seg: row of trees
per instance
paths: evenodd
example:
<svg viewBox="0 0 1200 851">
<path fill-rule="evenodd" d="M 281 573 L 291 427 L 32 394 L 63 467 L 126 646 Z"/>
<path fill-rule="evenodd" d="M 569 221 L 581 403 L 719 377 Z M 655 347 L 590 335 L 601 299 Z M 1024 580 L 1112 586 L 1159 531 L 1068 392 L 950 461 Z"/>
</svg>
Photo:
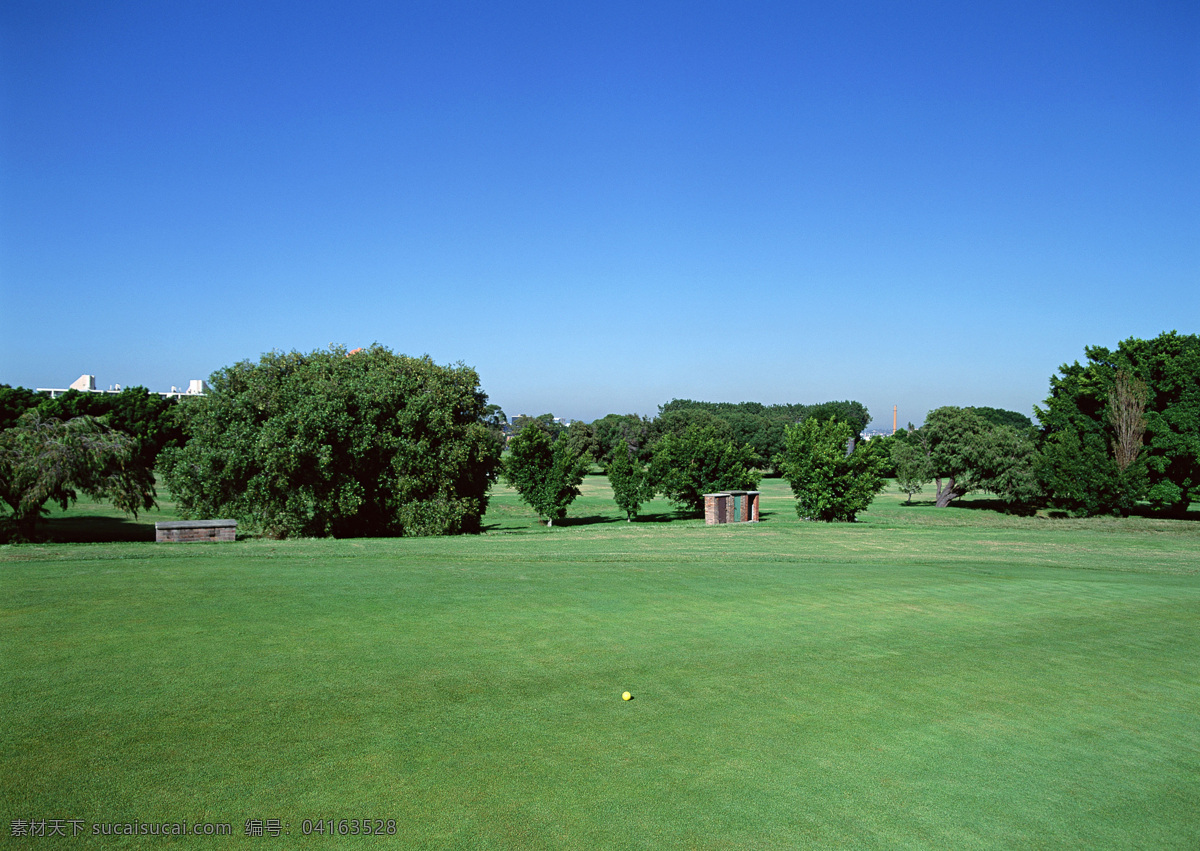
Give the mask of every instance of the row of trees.
<svg viewBox="0 0 1200 851">
<path fill-rule="evenodd" d="M 780 475 L 773 462 L 785 447 L 785 428 L 810 418 L 827 421 L 835 418 L 848 424 L 860 434 L 870 420 L 869 413 L 861 403 L 852 401 L 828 402 L 817 404 L 766 405 L 754 402 L 730 403 L 703 402 L 685 399 L 674 399 L 660 407 L 657 418 L 651 419 L 632 414 L 611 414 L 591 424 L 596 444 L 595 457 L 604 466 L 610 462 L 618 445 L 630 446 L 643 461 L 649 461 L 649 448 L 665 434 L 680 429 L 680 423 L 704 422 L 717 423 L 722 435 L 751 450 L 751 463 L 768 475 Z"/>
<path fill-rule="evenodd" d="M 508 460 L 501 465 L 507 424 L 502 410 L 488 403 L 474 370 L 395 354 L 384 348 L 274 353 L 214 373 L 210 395 L 177 403 L 134 387 L 119 394 L 70 393 L 53 400 L 21 388 L 0 387 L 0 498 L 9 511 L 0 521 L 0 536 L 31 537 L 48 501 L 65 506 L 80 492 L 108 498 L 131 513 L 154 505 L 154 469 L 165 477 L 184 516 L 230 516 L 269 535 L 423 535 L 478 531 L 491 486 L 501 471 L 548 523 L 563 516 L 592 458 L 605 466 L 623 510 L 631 518 L 652 495 L 663 494 L 682 510 L 700 511 L 705 491 L 754 488 L 765 472 L 787 477 L 802 518 L 851 521 L 880 489 L 884 473 L 894 475 L 910 495 L 936 482 L 935 502 L 942 507 L 974 490 L 991 491 L 1016 511 L 1045 506 L 1080 514 L 1129 513 L 1140 501 L 1165 512 L 1183 513 L 1200 490 L 1200 337 L 1170 332 L 1149 341 L 1131 338 L 1114 349 L 1088 347 L 1085 362 L 1061 366 L 1035 425 L 1024 414 L 988 408 L 938 408 L 920 426 L 869 444 L 858 439 L 869 418 L 865 407 L 849 401 L 807 406 L 670 401 L 652 418 L 612 414 L 591 424 L 558 425 L 551 416 L 518 418 Z"/>
<path fill-rule="evenodd" d="M 644 428 L 638 418 L 624 418 L 633 440 L 618 432 L 610 448 L 601 441 L 601 428 L 617 418 L 604 418 L 591 426 L 551 429 L 552 417 L 528 418 L 512 440 L 504 468 L 505 478 L 548 525 L 564 517 L 594 456 L 603 460 L 615 500 L 630 521 L 637 516 L 640 506 L 661 493 L 683 512 L 702 512 L 705 492 L 755 489 L 760 479 L 760 457 L 751 445 L 737 441 L 728 422 L 699 405 L 666 410 Z M 771 458 L 772 465 L 789 480 L 796 497 L 799 516 L 815 520 L 853 520 L 882 487 L 886 457 L 859 440 L 862 421 L 844 422 L 837 419 L 838 409 L 812 410 L 802 422 L 783 427 L 781 450 Z M 591 449 L 586 438 L 590 429 Z"/>
<path fill-rule="evenodd" d="M 606 468 L 617 503 L 631 521 L 636 516 L 641 505 L 661 493 L 684 511 L 703 510 L 703 493 L 725 489 L 753 489 L 759 480 L 750 448 L 731 439 L 726 426 L 705 415 L 691 418 L 674 417 L 671 429 L 645 445 L 619 438 L 609 450 Z M 520 493 L 522 499 L 550 525 L 565 516 L 593 459 L 605 456 L 593 428 L 580 422 L 556 432 L 546 424 L 553 418 L 541 417 L 525 421 L 510 442 L 504 466 L 505 479 Z"/>
</svg>

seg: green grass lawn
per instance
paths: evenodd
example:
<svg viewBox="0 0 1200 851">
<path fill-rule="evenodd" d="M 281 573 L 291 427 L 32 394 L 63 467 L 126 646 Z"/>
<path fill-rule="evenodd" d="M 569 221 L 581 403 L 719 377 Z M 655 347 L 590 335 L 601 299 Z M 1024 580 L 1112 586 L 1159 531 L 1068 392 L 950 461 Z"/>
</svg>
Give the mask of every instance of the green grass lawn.
<svg viewBox="0 0 1200 851">
<path fill-rule="evenodd" d="M 119 528 L 127 541 L 0 547 L 0 827 L 10 844 L 40 847 L 52 841 L 9 839 L 13 819 L 78 819 L 84 822 L 229 821 L 234 837 L 178 840 L 185 847 L 323 847 L 329 836 L 302 837 L 304 819 L 395 819 L 395 835 L 354 840 L 355 847 L 491 848 L 1102 847 L 1193 848 L 1200 846 L 1200 523 L 1141 518 L 1080 520 L 1008 517 L 982 508 L 906 506 L 892 490 L 851 526 L 800 523 L 784 482 L 764 480 L 763 523 L 709 528 L 655 501 L 637 524 L 619 518 L 602 477 L 590 476 L 565 525 L 546 529 L 506 490 L 498 487 L 480 537 L 154 545 L 153 520 L 174 516 L 171 504 L 130 524 L 87 504 L 50 519 L 46 528 L 57 541 L 95 540 Z M 245 820 L 275 818 L 288 837 L 247 839 Z M 152 848 L 173 843 L 159 837 L 106 838 L 91 845 Z"/>
</svg>

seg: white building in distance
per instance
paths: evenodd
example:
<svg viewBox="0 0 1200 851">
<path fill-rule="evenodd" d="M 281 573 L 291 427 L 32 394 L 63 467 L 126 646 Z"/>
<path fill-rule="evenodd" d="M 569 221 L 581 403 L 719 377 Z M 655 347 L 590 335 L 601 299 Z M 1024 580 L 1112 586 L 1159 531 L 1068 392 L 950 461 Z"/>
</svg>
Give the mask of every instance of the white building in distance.
<svg viewBox="0 0 1200 851">
<path fill-rule="evenodd" d="M 96 388 L 95 375 L 83 374 L 67 388 L 35 388 L 38 393 L 48 393 L 52 399 L 60 396 L 71 390 L 82 392 L 105 393 L 119 393 L 122 389 L 121 384 L 114 385 L 106 390 Z M 187 396 L 205 396 L 209 386 L 201 379 L 191 379 L 186 390 L 182 390 L 172 386 L 170 391 L 149 391 L 164 398 L 173 398 Z"/>
</svg>

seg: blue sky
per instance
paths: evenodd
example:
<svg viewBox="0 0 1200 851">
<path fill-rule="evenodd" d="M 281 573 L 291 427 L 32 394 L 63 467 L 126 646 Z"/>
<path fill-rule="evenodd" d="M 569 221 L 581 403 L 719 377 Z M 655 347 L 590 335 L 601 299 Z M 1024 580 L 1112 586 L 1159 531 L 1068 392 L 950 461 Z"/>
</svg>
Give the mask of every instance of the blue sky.
<svg viewBox="0 0 1200 851">
<path fill-rule="evenodd" d="M 1200 6 L 1193 2 L 869 3 L 379 3 L 71 2 L 8 0 L 0 11 L 0 383 L 63 387 L 85 371 L 99 382 L 165 389 L 266 351 L 381 344 L 400 352 L 475 366 L 485 391 L 508 412 L 592 419 L 610 412 L 650 414 L 672 397 L 718 401 L 807 402 L 856 398 L 889 426 L 893 404 L 904 422 L 942 404 L 989 405 L 1031 413 L 1059 364 L 1083 357 L 1083 347 L 1172 330 L 1200 332 Z"/>
</svg>

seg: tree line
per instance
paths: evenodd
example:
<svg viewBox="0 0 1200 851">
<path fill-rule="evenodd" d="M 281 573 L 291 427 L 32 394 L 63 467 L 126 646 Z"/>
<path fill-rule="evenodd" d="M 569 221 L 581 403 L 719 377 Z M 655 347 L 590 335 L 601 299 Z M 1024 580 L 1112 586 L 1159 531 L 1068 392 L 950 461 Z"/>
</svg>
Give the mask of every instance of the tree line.
<svg viewBox="0 0 1200 851">
<path fill-rule="evenodd" d="M 852 520 L 882 487 L 886 458 L 858 440 L 870 417 L 863 404 L 850 401 L 805 405 L 765 405 L 758 403 L 714 403 L 675 399 L 661 406 L 656 418 L 611 414 L 588 424 L 575 421 L 565 428 L 549 414 L 517 419 L 502 473 L 529 506 L 549 525 L 565 516 L 591 462 L 598 463 L 608 478 L 618 505 L 629 521 L 637 517 L 640 507 L 658 495 L 667 498 L 681 513 L 702 513 L 705 493 L 755 489 L 765 474 L 787 477 L 796 491 L 800 516 L 816 519 Z M 809 457 L 818 452 L 838 456 L 831 470 L 821 471 L 826 483 L 836 480 L 832 492 L 818 496 L 819 485 L 806 484 L 805 476 L 816 470 Z"/>
<path fill-rule="evenodd" d="M 1086 361 L 1062 365 L 1050 381 L 1050 395 L 1035 410 L 1039 426 L 1020 415 L 981 408 L 943 407 L 930 412 L 921 428 L 910 428 L 890 439 L 894 477 L 910 496 L 933 482 L 936 506 L 946 506 L 971 491 L 987 491 L 997 496 L 1012 511 L 1027 513 L 1043 507 L 1079 516 L 1110 514 L 1128 515 L 1142 503 L 1149 510 L 1180 517 L 1200 494 L 1200 336 L 1168 332 L 1148 341 L 1130 337 L 1115 348 L 1086 347 Z"/>
<path fill-rule="evenodd" d="M 171 401 L 132 387 L 118 394 L 70 393 L 53 400 L 29 390 L 0 386 L 0 538 L 31 539 L 48 502 L 66 507 L 82 491 L 132 513 L 155 505 L 155 470 L 166 481 L 184 517 L 234 517 L 247 528 L 278 537 L 454 534 L 479 531 L 492 483 L 502 476 L 548 525 L 563 517 L 593 462 L 607 474 L 622 512 L 631 520 L 649 499 L 662 494 L 680 511 L 702 512 L 704 492 L 755 489 L 763 475 L 784 476 L 792 487 L 799 517 L 827 521 L 853 521 L 892 475 L 910 498 L 932 482 L 935 504 L 944 507 L 974 491 L 990 491 L 1011 511 L 1028 512 L 1044 507 L 1075 514 L 1129 513 L 1139 506 L 1180 515 L 1200 489 L 1200 337 L 1169 332 L 1149 341 L 1130 337 L 1115 348 L 1087 347 L 1086 362 L 1060 366 L 1035 422 L 1021 413 L 991 408 L 942 407 L 928 413 L 922 426 L 868 441 L 860 439 L 870 414 L 858 401 L 781 405 L 670 400 L 652 417 L 614 414 L 565 426 L 548 414 L 508 420 L 487 398 L 473 369 L 400 355 L 378 345 L 351 353 L 339 347 L 307 353 L 273 352 L 214 373 L 208 396 Z"/>
</svg>

